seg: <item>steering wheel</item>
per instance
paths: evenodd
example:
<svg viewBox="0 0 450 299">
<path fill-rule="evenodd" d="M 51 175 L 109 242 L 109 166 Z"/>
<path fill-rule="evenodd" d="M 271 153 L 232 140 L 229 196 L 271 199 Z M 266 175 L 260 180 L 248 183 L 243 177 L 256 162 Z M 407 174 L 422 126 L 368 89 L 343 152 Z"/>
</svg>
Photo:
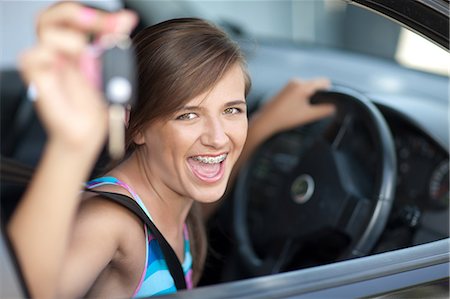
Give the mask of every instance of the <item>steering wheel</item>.
<svg viewBox="0 0 450 299">
<path fill-rule="evenodd" d="M 339 252 L 336 261 L 370 254 L 385 226 L 390 212 L 394 196 L 396 177 L 396 154 L 392 135 L 384 118 L 372 102 L 362 94 L 349 88 L 335 86 L 327 91 L 320 91 L 311 97 L 311 103 L 332 103 L 336 105 L 336 113 L 331 121 L 297 157 L 287 172 L 269 175 L 269 180 L 277 182 L 266 197 L 252 200 L 250 187 L 255 170 L 262 167 L 253 159 L 245 166 L 237 179 L 234 196 L 233 214 L 234 218 L 233 227 L 237 239 L 239 256 L 249 272 L 253 275 L 260 275 L 281 272 L 296 258 L 304 243 L 318 238 L 321 232 L 328 230 L 344 236 L 347 241 L 344 249 Z M 360 150 L 373 161 L 366 166 L 357 159 L 356 150 L 361 142 L 358 136 L 365 136 L 372 148 L 368 152 Z M 260 213 L 260 227 L 256 230 L 250 228 L 248 221 L 256 210 Z M 257 239 L 258 247 L 253 243 Z"/>
</svg>

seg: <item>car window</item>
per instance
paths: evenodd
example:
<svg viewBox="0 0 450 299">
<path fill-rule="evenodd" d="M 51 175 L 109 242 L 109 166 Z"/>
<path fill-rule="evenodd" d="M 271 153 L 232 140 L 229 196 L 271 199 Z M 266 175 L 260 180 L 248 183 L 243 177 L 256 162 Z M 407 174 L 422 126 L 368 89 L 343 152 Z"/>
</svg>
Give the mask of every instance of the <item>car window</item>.
<svg viewBox="0 0 450 299">
<path fill-rule="evenodd" d="M 421 36 L 377 14 L 341 1 L 328 0 L 324 1 L 207 1 L 187 0 L 183 1 L 126 1 L 126 6 L 139 9 L 146 26 L 170 18 L 184 16 L 195 16 L 212 20 L 224 28 L 238 41 L 249 58 L 249 69 L 253 77 L 253 88 L 248 98 L 249 112 L 255 111 L 292 77 L 308 78 L 328 75 L 333 82 L 353 88 L 364 93 L 375 105 L 387 122 L 393 138 L 397 158 L 396 163 L 397 175 L 394 187 L 396 191 L 394 205 L 381 240 L 369 254 L 387 252 L 449 237 L 449 207 L 448 102 L 448 83 L 450 54 Z M 266 147 L 255 155 L 250 189 L 255 197 L 269 195 L 279 190 L 270 185 L 283 184 L 278 174 L 292 171 L 311 135 L 327 126 L 329 122 L 319 122 L 278 135 L 267 141 Z M 238 242 L 233 237 L 233 202 L 228 198 L 223 211 L 209 223 L 212 260 L 207 264 L 206 275 L 201 282 L 203 286 L 264 275 L 269 276 L 270 272 L 250 273 L 245 270 L 236 250 Z M 17 53 L 33 43 L 33 20 L 35 13 L 53 1 L 4 1 L 0 5 L 1 68 L 16 67 Z M 413 296 L 448 296 L 448 280 L 440 280 L 390 294 L 381 293 L 381 298 L 405 298 Z M 348 147 L 358 162 L 356 167 L 363 165 L 373 171 L 376 165 L 371 153 L 375 144 L 364 136 L 366 132 L 358 126 L 354 129 L 360 138 Z M 271 214 L 249 216 L 254 236 L 272 232 L 267 229 Z M 339 258 L 319 256 L 318 260 L 290 264 L 285 270 L 290 271 L 336 262 Z M 338 236 L 321 248 L 325 254 L 347 240 Z M 270 250 L 264 240 L 253 240 L 259 247 L 257 254 L 263 255 Z M 296 229 L 291 218 L 285 217 L 286 229 L 277 227 L 280 231 Z M 294 254 L 310 253 L 318 248 L 318 244 L 307 244 L 312 246 Z M 24 18 L 19 21 L 14 17 L 19 11 Z M 275 237 L 273 247 L 283 247 Z M 253 199 L 256 209 L 264 204 Z M 112 1 L 111 8 L 117 7 L 119 1 Z M 21 148 L 30 148 L 29 143 L 23 142 Z M 325 234 L 317 238 L 327 239 L 329 235 Z M 275 248 L 275 252 L 282 252 L 284 248 Z M 87 2 L 96 5 L 95 1 Z"/>
<path fill-rule="evenodd" d="M 347 4 L 343 1 L 262 1 L 257 5 L 252 1 L 188 1 L 200 14 L 215 20 L 220 20 L 233 25 L 242 31 L 260 38 L 268 38 L 276 40 L 288 40 L 300 43 L 320 45 L 344 49 L 394 60 L 405 66 L 438 74 L 448 76 L 448 68 L 441 61 L 449 61 L 449 53 L 415 33 L 393 22 L 362 8 Z"/>
</svg>

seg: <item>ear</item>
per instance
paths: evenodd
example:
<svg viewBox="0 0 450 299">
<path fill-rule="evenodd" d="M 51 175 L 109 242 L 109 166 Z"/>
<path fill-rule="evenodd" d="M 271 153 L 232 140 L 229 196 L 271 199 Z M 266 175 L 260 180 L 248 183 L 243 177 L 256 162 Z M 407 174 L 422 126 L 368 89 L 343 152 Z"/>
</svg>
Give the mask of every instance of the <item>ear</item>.
<svg viewBox="0 0 450 299">
<path fill-rule="evenodd" d="M 144 135 L 141 130 L 139 130 L 133 139 L 133 142 L 138 145 L 141 145 L 145 143 L 145 140 Z"/>
</svg>

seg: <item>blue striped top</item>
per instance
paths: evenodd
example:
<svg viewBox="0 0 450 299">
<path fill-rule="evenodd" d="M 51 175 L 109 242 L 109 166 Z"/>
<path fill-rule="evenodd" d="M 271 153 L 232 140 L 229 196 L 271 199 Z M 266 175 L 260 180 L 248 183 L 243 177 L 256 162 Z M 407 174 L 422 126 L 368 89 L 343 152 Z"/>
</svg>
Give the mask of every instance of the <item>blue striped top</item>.
<svg viewBox="0 0 450 299">
<path fill-rule="evenodd" d="M 145 224 L 144 229 L 147 241 L 146 244 L 146 257 L 145 266 L 139 284 L 132 297 L 135 298 L 153 296 L 174 293 L 177 291 L 174 281 L 169 271 L 161 249 L 154 235 L 149 232 Z M 127 184 L 114 177 L 102 177 L 89 181 L 85 186 L 90 189 L 105 185 L 117 185 L 123 187 L 131 194 L 133 199 L 138 203 L 152 221 L 154 221 L 140 198 Z M 188 233 L 186 224 L 184 227 L 184 260 L 182 266 L 185 276 L 187 288 L 192 290 L 192 259 Z"/>
</svg>

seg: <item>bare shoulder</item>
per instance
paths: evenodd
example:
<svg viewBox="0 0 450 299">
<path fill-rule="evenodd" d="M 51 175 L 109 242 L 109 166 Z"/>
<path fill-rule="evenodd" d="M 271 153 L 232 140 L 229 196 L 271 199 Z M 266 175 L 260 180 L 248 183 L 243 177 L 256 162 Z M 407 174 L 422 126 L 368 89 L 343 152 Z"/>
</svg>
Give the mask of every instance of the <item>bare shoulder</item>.
<svg viewBox="0 0 450 299">
<path fill-rule="evenodd" d="M 104 216 L 104 222 L 110 224 L 116 235 L 118 234 L 122 243 L 126 245 L 130 240 L 129 238 L 136 237 L 144 237 L 143 228 L 144 226 L 141 220 L 133 213 L 124 207 L 112 201 L 111 199 L 105 198 L 96 193 L 90 192 L 83 192 L 83 207 L 81 211 L 82 214 L 84 209 L 91 210 L 96 214 L 103 218 Z M 106 184 L 95 187 L 94 190 L 99 191 L 116 193 L 131 197 L 133 197 L 126 188 L 115 184 Z M 123 180 L 121 173 L 117 171 L 112 171 L 104 175 L 118 178 Z M 90 215 L 89 211 L 85 214 Z"/>
<path fill-rule="evenodd" d="M 117 238 L 118 242 L 123 236 L 127 236 L 134 231 L 142 235 L 143 231 L 143 225 L 141 220 L 129 210 L 107 198 L 105 198 L 97 194 L 91 193 L 83 197 L 78 213 L 77 218 L 78 223 L 88 222 L 90 227 L 101 230 L 108 230 L 107 236 L 112 234 Z"/>
</svg>

